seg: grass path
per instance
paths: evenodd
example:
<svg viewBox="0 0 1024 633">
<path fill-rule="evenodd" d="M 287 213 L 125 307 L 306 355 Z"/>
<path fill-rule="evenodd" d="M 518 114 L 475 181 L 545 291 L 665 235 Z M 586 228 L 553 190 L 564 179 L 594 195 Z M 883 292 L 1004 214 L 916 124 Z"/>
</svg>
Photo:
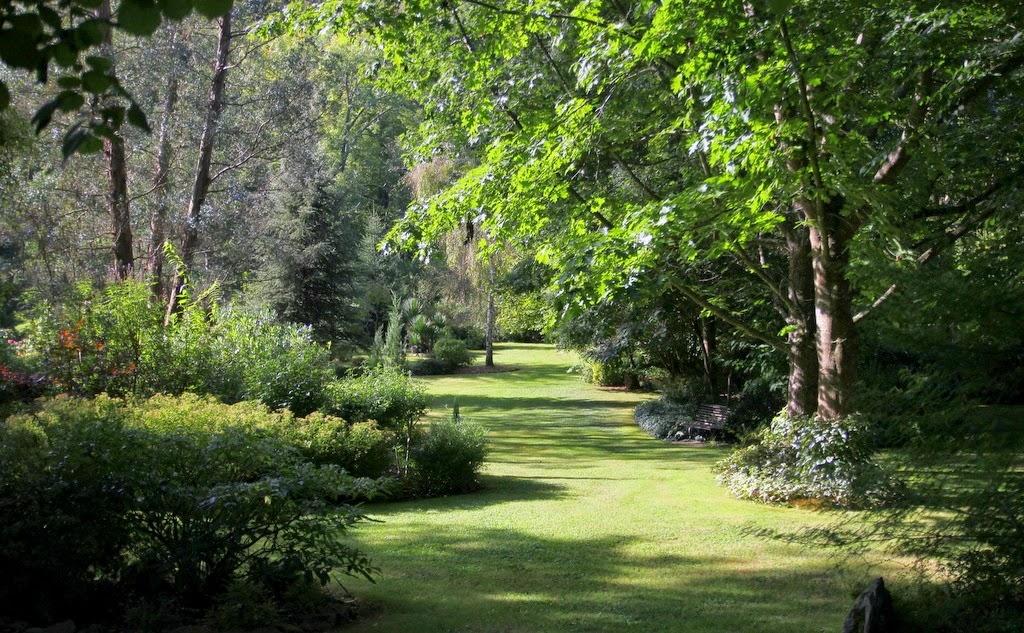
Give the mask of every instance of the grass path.
<svg viewBox="0 0 1024 633">
<path fill-rule="evenodd" d="M 752 528 L 790 529 L 823 522 L 828 518 L 808 510 L 770 507 L 732 499 L 715 482 L 710 466 L 725 453 L 720 449 L 676 446 L 650 439 L 631 423 L 632 408 L 642 396 L 598 389 L 566 373 L 572 358 L 545 345 L 504 345 L 496 353 L 496 363 L 521 367 L 513 372 L 439 377 L 428 380 L 436 416 L 457 396 L 462 412 L 487 426 L 492 447 L 483 491 L 471 495 L 371 506 L 370 515 L 384 522 L 359 528 L 358 539 L 382 570 L 376 584 L 352 581 L 346 585 L 366 603 L 366 616 L 350 630 L 413 633 L 450 632 L 628 631 L 657 632 L 795 632 L 838 631 L 857 587 L 866 585 L 867 575 L 836 571 L 824 553 L 762 539 L 749 533 Z"/>
</svg>

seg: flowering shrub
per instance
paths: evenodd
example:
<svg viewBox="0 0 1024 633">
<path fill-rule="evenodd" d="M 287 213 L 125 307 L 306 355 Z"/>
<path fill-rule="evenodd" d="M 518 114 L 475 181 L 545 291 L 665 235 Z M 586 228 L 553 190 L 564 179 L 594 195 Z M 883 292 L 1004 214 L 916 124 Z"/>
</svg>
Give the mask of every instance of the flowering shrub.
<svg viewBox="0 0 1024 633">
<path fill-rule="evenodd" d="M 98 291 L 84 285 L 78 288 L 75 299 L 60 308 L 38 302 L 24 326 L 26 353 L 33 358 L 60 391 L 83 396 L 105 393 L 116 395 L 195 392 L 213 394 L 226 401 L 258 400 L 273 408 L 288 408 L 302 416 L 323 406 L 325 385 L 333 376 L 328 350 L 314 341 L 309 327 L 277 322 L 269 313 L 222 309 L 214 303 L 207 310 L 198 303 L 188 303 L 165 327 L 163 305 L 154 299 L 145 283 L 124 282 L 110 285 Z"/>
<path fill-rule="evenodd" d="M 838 420 L 828 420 L 818 417 L 794 418 L 779 414 L 767 427 L 758 432 L 753 443 L 735 451 L 718 465 L 719 480 L 737 496 L 764 502 L 786 502 L 801 499 L 812 499 L 844 507 L 877 505 L 891 498 L 898 489 L 897 482 L 872 460 L 871 442 L 866 428 L 856 416 Z"/>
</svg>

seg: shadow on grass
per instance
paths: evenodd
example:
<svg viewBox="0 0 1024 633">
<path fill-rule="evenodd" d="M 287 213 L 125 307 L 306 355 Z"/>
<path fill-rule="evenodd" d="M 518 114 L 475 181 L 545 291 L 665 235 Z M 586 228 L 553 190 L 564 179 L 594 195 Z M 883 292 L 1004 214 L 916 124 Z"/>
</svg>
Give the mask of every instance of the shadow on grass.
<svg viewBox="0 0 1024 633">
<path fill-rule="evenodd" d="M 696 551 L 691 555 L 644 555 L 640 542 L 630 537 L 561 538 L 544 537 L 509 529 L 483 528 L 455 535 L 431 525 L 414 523 L 403 526 L 388 538 L 389 551 L 381 562 L 387 573 L 380 578 L 380 585 L 415 585 L 424 591 L 386 590 L 370 601 L 388 616 L 387 630 L 448 631 L 618 631 L 627 626 L 638 631 L 678 631 L 690 633 L 729 631 L 820 631 L 820 611 L 836 612 L 836 631 L 850 597 L 845 587 L 839 587 L 832 570 L 825 567 L 763 568 L 743 554 L 735 558 L 708 556 Z M 376 628 L 371 620 L 366 628 Z"/>
<path fill-rule="evenodd" d="M 445 415 L 441 406 L 448 406 L 457 401 L 463 414 L 495 430 L 489 438 L 492 450 L 488 463 L 521 463 L 559 459 L 572 460 L 605 458 L 675 462 L 679 460 L 711 464 L 721 458 L 721 452 L 701 447 L 687 447 L 675 446 L 635 432 L 631 422 L 631 411 L 636 403 L 628 400 L 601 400 L 545 397 L 458 396 L 451 394 L 435 395 L 435 414 Z"/>
<path fill-rule="evenodd" d="M 522 501 L 539 501 L 566 497 L 566 486 L 547 482 L 548 478 L 541 479 L 503 475 L 481 475 L 481 489 L 471 493 L 431 498 L 422 498 L 391 502 L 371 503 L 366 506 L 367 512 L 376 518 L 386 518 L 387 514 L 412 509 L 419 511 L 435 511 L 468 510 L 503 503 Z"/>
</svg>

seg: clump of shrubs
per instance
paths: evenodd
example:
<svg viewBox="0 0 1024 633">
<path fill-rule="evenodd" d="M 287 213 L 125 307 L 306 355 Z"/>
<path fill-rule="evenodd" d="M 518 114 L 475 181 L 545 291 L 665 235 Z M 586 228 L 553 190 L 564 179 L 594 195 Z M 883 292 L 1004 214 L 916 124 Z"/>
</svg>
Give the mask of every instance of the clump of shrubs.
<svg viewBox="0 0 1024 633">
<path fill-rule="evenodd" d="M 472 354 L 467 348 L 465 342 L 460 339 L 451 337 L 446 337 L 440 339 L 435 342 L 432 351 L 433 357 L 443 368 L 446 372 L 452 372 L 462 366 L 468 365 L 472 359 Z"/>
<path fill-rule="evenodd" d="M 735 451 L 718 465 L 719 479 L 736 496 L 770 503 L 813 500 L 841 507 L 862 507 L 882 504 L 897 494 L 899 485 L 872 457 L 871 440 L 866 427 L 855 416 L 839 420 L 829 420 L 819 417 L 794 417 L 779 415 L 767 426 L 757 432 L 750 444 Z"/>
<path fill-rule="evenodd" d="M 624 387 L 631 389 L 638 387 L 642 381 L 639 370 L 626 359 L 619 357 L 599 358 L 590 353 L 574 369 L 585 382 L 605 387 Z"/>
<path fill-rule="evenodd" d="M 634 411 L 634 418 L 637 425 L 646 432 L 657 439 L 672 439 L 692 421 L 695 410 L 694 406 L 680 403 L 664 398 L 643 401 Z"/>
<path fill-rule="evenodd" d="M 253 404 L 228 406 L 193 396 L 177 399 L 166 395 L 140 404 L 103 396 L 90 400 L 60 397 L 44 402 L 36 413 L 12 416 L 0 428 L 0 539 L 5 545 L 0 552 L 0 610 L 7 614 L 45 622 L 73 616 L 78 622 L 117 619 L 131 604 L 186 620 L 208 613 L 230 592 L 244 586 L 287 613 L 289 595 L 325 596 L 322 589 L 335 573 L 368 578 L 374 570 L 367 558 L 338 537 L 363 518 L 357 509 L 339 500 L 373 495 L 374 483 L 353 477 L 333 460 L 317 463 L 308 457 L 319 450 L 294 443 L 286 428 L 294 419 Z"/>
<path fill-rule="evenodd" d="M 417 441 L 412 451 L 415 479 L 420 495 L 435 496 L 468 492 L 479 488 L 479 473 L 487 453 L 485 433 L 481 426 L 462 417 L 456 408 L 450 417 L 434 421 L 426 432 Z"/>
<path fill-rule="evenodd" d="M 368 370 L 362 374 L 331 382 L 326 387 L 324 411 L 352 422 L 373 420 L 384 429 L 399 431 L 409 428 L 426 412 L 428 402 L 426 394 L 422 386 L 399 368 L 382 365 Z"/>
<path fill-rule="evenodd" d="M 165 325 L 162 303 L 154 299 L 147 285 L 137 282 L 122 282 L 97 290 L 86 285 L 78 286 L 75 298 L 59 308 L 39 301 L 20 330 L 23 336 L 21 355 L 51 382 L 56 391 L 82 396 L 106 393 L 118 396 L 192 392 L 212 394 L 228 402 L 258 400 L 273 408 L 288 408 L 300 416 L 323 407 L 326 384 L 334 377 L 328 350 L 314 340 L 310 327 L 276 321 L 270 313 L 222 308 L 211 298 L 189 302 Z"/>
</svg>

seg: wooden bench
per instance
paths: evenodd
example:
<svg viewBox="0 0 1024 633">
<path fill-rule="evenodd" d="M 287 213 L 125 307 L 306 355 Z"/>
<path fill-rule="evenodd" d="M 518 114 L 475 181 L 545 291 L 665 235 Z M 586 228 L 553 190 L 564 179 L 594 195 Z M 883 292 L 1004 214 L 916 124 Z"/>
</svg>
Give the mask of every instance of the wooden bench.
<svg viewBox="0 0 1024 633">
<path fill-rule="evenodd" d="M 730 414 L 730 408 L 724 405 L 704 404 L 699 406 L 690 425 L 690 434 L 694 435 L 699 431 L 720 431 L 724 429 Z"/>
</svg>

